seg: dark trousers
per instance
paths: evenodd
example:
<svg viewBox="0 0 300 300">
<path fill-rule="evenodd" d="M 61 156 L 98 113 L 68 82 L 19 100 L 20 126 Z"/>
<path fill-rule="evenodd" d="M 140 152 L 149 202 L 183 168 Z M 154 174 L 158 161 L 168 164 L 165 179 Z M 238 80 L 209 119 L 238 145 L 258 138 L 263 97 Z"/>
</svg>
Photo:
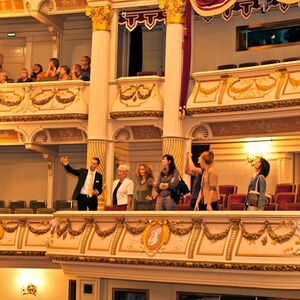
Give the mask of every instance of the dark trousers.
<svg viewBox="0 0 300 300">
<path fill-rule="evenodd" d="M 203 204 L 205 203 L 202 201 L 200 201 L 199 206 L 199 210 L 207 210 L 207 204 Z M 219 210 L 218 207 L 218 201 L 213 202 L 211 203 L 212 209 L 212 210 L 216 211 L 214 210 Z"/>
<path fill-rule="evenodd" d="M 91 211 L 97 211 L 98 201 L 97 197 L 94 195 L 91 197 L 88 196 L 83 194 L 80 194 L 78 197 L 78 210 L 81 211 L 85 211 L 88 209 Z"/>
</svg>

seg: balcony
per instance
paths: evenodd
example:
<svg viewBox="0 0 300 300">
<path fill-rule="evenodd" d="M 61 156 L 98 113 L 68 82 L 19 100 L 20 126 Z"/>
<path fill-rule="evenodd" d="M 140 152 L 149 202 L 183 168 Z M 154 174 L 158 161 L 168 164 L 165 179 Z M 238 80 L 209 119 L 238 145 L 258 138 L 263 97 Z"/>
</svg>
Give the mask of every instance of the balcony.
<svg viewBox="0 0 300 300">
<path fill-rule="evenodd" d="M 39 260 L 47 261 L 48 256 L 55 264 L 59 263 L 67 274 L 79 269 L 81 276 L 91 276 L 122 279 L 223 286 L 287 290 L 298 289 L 300 269 L 299 246 L 299 214 L 295 212 L 232 212 L 189 212 L 188 214 L 180 212 L 121 212 L 57 212 L 54 216 L 6 215 L 0 217 L 0 244 L 1 260 L 5 262 L 5 266 L 23 267 L 29 260 L 32 267 L 38 266 Z M 6 260 L 13 255 L 14 260 Z"/>
<path fill-rule="evenodd" d="M 17 83 L 1 84 L 0 89 L 0 118 L 1 122 L 36 121 L 46 120 L 47 121 L 53 120 L 76 119 L 87 119 L 88 109 L 88 96 L 89 84 L 82 81 L 54 81 L 48 82 L 23 83 Z"/>
<path fill-rule="evenodd" d="M 112 84 L 113 89 L 110 94 L 114 95 L 112 101 L 112 108 L 109 116 L 113 119 L 134 118 L 163 117 L 163 99 L 161 95 L 163 95 L 163 81 L 164 79 L 158 76 L 136 76 L 134 77 L 124 77 L 117 79 L 115 83 Z"/>
<path fill-rule="evenodd" d="M 187 103 L 187 114 L 194 117 L 199 116 L 210 118 L 220 114 L 229 116 L 239 116 L 243 119 L 259 112 L 263 113 L 264 118 L 294 116 L 299 115 L 300 99 L 300 61 L 294 61 L 292 62 L 278 63 L 267 65 L 207 72 L 198 72 L 193 74 L 195 83 L 191 94 Z M 261 116 L 255 115 L 259 118 Z"/>
</svg>

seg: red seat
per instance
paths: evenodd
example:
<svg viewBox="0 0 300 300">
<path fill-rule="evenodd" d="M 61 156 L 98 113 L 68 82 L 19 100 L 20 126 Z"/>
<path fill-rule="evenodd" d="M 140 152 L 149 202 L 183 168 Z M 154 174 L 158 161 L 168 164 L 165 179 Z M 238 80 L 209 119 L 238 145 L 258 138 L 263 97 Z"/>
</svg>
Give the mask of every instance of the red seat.
<svg viewBox="0 0 300 300">
<path fill-rule="evenodd" d="M 104 207 L 104 211 L 125 211 L 126 209 L 126 205 L 119 206 L 107 205 L 105 206 Z"/>
<path fill-rule="evenodd" d="M 237 192 L 238 187 L 235 185 L 219 185 L 219 188 L 220 200 L 222 200 L 222 204 L 219 200 L 219 204 L 221 204 L 223 209 L 226 209 L 228 200 L 228 196 L 231 194 L 236 194 Z"/>
<path fill-rule="evenodd" d="M 285 208 L 285 210 L 295 210 L 299 211 L 298 210 L 300 211 L 300 203 L 286 203 Z"/>
<path fill-rule="evenodd" d="M 298 184 L 297 187 L 297 197 L 296 202 L 299 202 L 300 204 L 300 184 Z"/>
<path fill-rule="evenodd" d="M 179 204 L 177 205 L 176 206 L 176 210 L 179 211 L 188 211 L 189 209 L 189 204 Z"/>
<path fill-rule="evenodd" d="M 278 206 L 278 210 L 285 210 L 286 204 L 289 203 L 295 203 L 296 201 L 296 194 L 294 193 L 284 192 L 286 193 L 277 193 L 275 197 L 275 202 Z"/>
<path fill-rule="evenodd" d="M 280 183 L 276 185 L 275 194 L 275 198 L 276 196 L 277 192 L 278 193 L 293 192 L 294 194 L 296 187 L 296 185 L 292 183 Z"/>
<path fill-rule="evenodd" d="M 245 208 L 243 203 L 231 203 L 233 204 L 229 204 L 227 208 L 227 210 L 244 210 Z"/>
<path fill-rule="evenodd" d="M 246 198 L 246 194 L 230 194 L 228 197 L 228 201 L 227 205 L 226 210 L 239 210 L 244 209 L 244 205 Z"/>
<path fill-rule="evenodd" d="M 264 207 L 264 210 L 269 211 L 273 211 L 278 209 L 278 205 L 275 203 L 270 203 Z"/>
<path fill-rule="evenodd" d="M 191 201 L 191 194 L 188 194 L 184 196 L 183 199 L 183 204 L 189 205 Z"/>
</svg>

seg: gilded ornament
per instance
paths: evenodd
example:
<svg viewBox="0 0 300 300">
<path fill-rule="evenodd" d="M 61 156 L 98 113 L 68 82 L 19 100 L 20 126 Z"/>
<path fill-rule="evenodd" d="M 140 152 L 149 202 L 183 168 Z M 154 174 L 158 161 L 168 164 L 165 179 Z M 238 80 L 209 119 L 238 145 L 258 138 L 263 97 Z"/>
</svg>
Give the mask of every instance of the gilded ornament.
<svg viewBox="0 0 300 300">
<path fill-rule="evenodd" d="M 206 223 L 204 221 L 202 224 L 204 233 L 207 238 L 213 242 L 216 242 L 221 240 L 228 236 L 229 232 L 230 232 L 231 224 L 226 228 L 223 232 L 214 234 L 210 232 L 208 228 Z"/>
<path fill-rule="evenodd" d="M 169 240 L 170 235 L 170 231 L 169 227 L 166 223 L 166 222 L 162 220 L 158 221 L 153 221 L 153 222 L 150 220 L 143 233 L 141 239 L 141 241 L 148 255 L 153 255 L 160 250 L 165 245 L 166 245 Z"/>
<path fill-rule="evenodd" d="M 95 31 L 110 31 L 110 26 L 114 11 L 110 5 L 103 5 L 105 6 L 93 7 L 89 7 L 91 6 L 86 7 L 86 16 L 88 16 L 92 21 L 92 30 Z"/>
<path fill-rule="evenodd" d="M 177 23 L 178 24 L 184 24 L 186 0 L 159 0 L 159 8 L 161 9 L 165 9 L 167 24 Z"/>
<path fill-rule="evenodd" d="M 155 85 L 153 84 L 145 84 L 143 85 L 132 85 L 128 86 L 120 87 L 119 88 L 120 99 L 124 101 L 132 100 L 134 102 L 141 100 L 145 100 L 151 96 L 153 90 Z"/>
<path fill-rule="evenodd" d="M 215 87 L 209 88 L 204 88 L 201 84 L 201 82 L 198 82 L 198 87 L 200 92 L 205 95 L 209 95 L 216 92 L 219 88 L 220 86 L 220 82 L 218 82 L 218 83 Z"/>
<path fill-rule="evenodd" d="M 288 76 L 288 80 L 290 84 L 294 87 L 298 87 L 300 84 L 300 79 L 293 78 L 290 73 Z"/>
</svg>

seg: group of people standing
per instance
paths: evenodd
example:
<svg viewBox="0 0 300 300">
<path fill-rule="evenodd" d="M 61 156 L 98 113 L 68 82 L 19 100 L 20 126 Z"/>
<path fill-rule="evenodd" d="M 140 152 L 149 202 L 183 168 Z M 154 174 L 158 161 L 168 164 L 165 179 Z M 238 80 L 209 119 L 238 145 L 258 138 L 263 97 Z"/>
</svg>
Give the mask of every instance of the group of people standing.
<svg viewBox="0 0 300 300">
<path fill-rule="evenodd" d="M 133 181 L 128 178 L 129 172 L 129 167 L 124 164 L 118 166 L 117 171 L 117 179 L 113 182 L 112 189 L 112 205 L 121 210 L 176 210 L 177 199 L 174 197 L 172 192 L 178 185 L 181 179 L 179 172 L 176 167 L 174 158 L 171 154 L 166 154 L 162 157 L 161 166 L 161 170 L 156 181 L 151 168 L 148 164 L 144 163 L 138 165 L 136 173 L 137 181 L 135 187 Z M 213 166 L 214 158 L 214 153 L 211 151 L 205 151 L 200 155 L 198 160 L 200 167 L 195 166 L 189 153 L 186 154 L 186 164 L 185 173 L 194 177 L 191 194 L 190 210 L 206 210 L 208 211 L 218 210 L 219 197 L 218 174 Z M 102 191 L 102 175 L 95 170 L 101 161 L 96 157 L 92 158 L 89 169 L 73 169 L 70 165 L 67 156 L 62 156 L 61 161 L 67 171 L 78 177 L 78 181 L 73 195 L 73 199 L 78 200 L 78 210 L 97 210 L 97 197 Z M 245 210 L 263 210 L 266 203 L 266 178 L 269 174 L 270 166 L 268 162 L 263 158 L 259 158 L 252 163 L 255 173 L 251 179 L 248 187 L 248 191 L 245 203 Z M 251 191 L 256 191 L 256 203 L 252 202 L 253 195 Z"/>
</svg>

